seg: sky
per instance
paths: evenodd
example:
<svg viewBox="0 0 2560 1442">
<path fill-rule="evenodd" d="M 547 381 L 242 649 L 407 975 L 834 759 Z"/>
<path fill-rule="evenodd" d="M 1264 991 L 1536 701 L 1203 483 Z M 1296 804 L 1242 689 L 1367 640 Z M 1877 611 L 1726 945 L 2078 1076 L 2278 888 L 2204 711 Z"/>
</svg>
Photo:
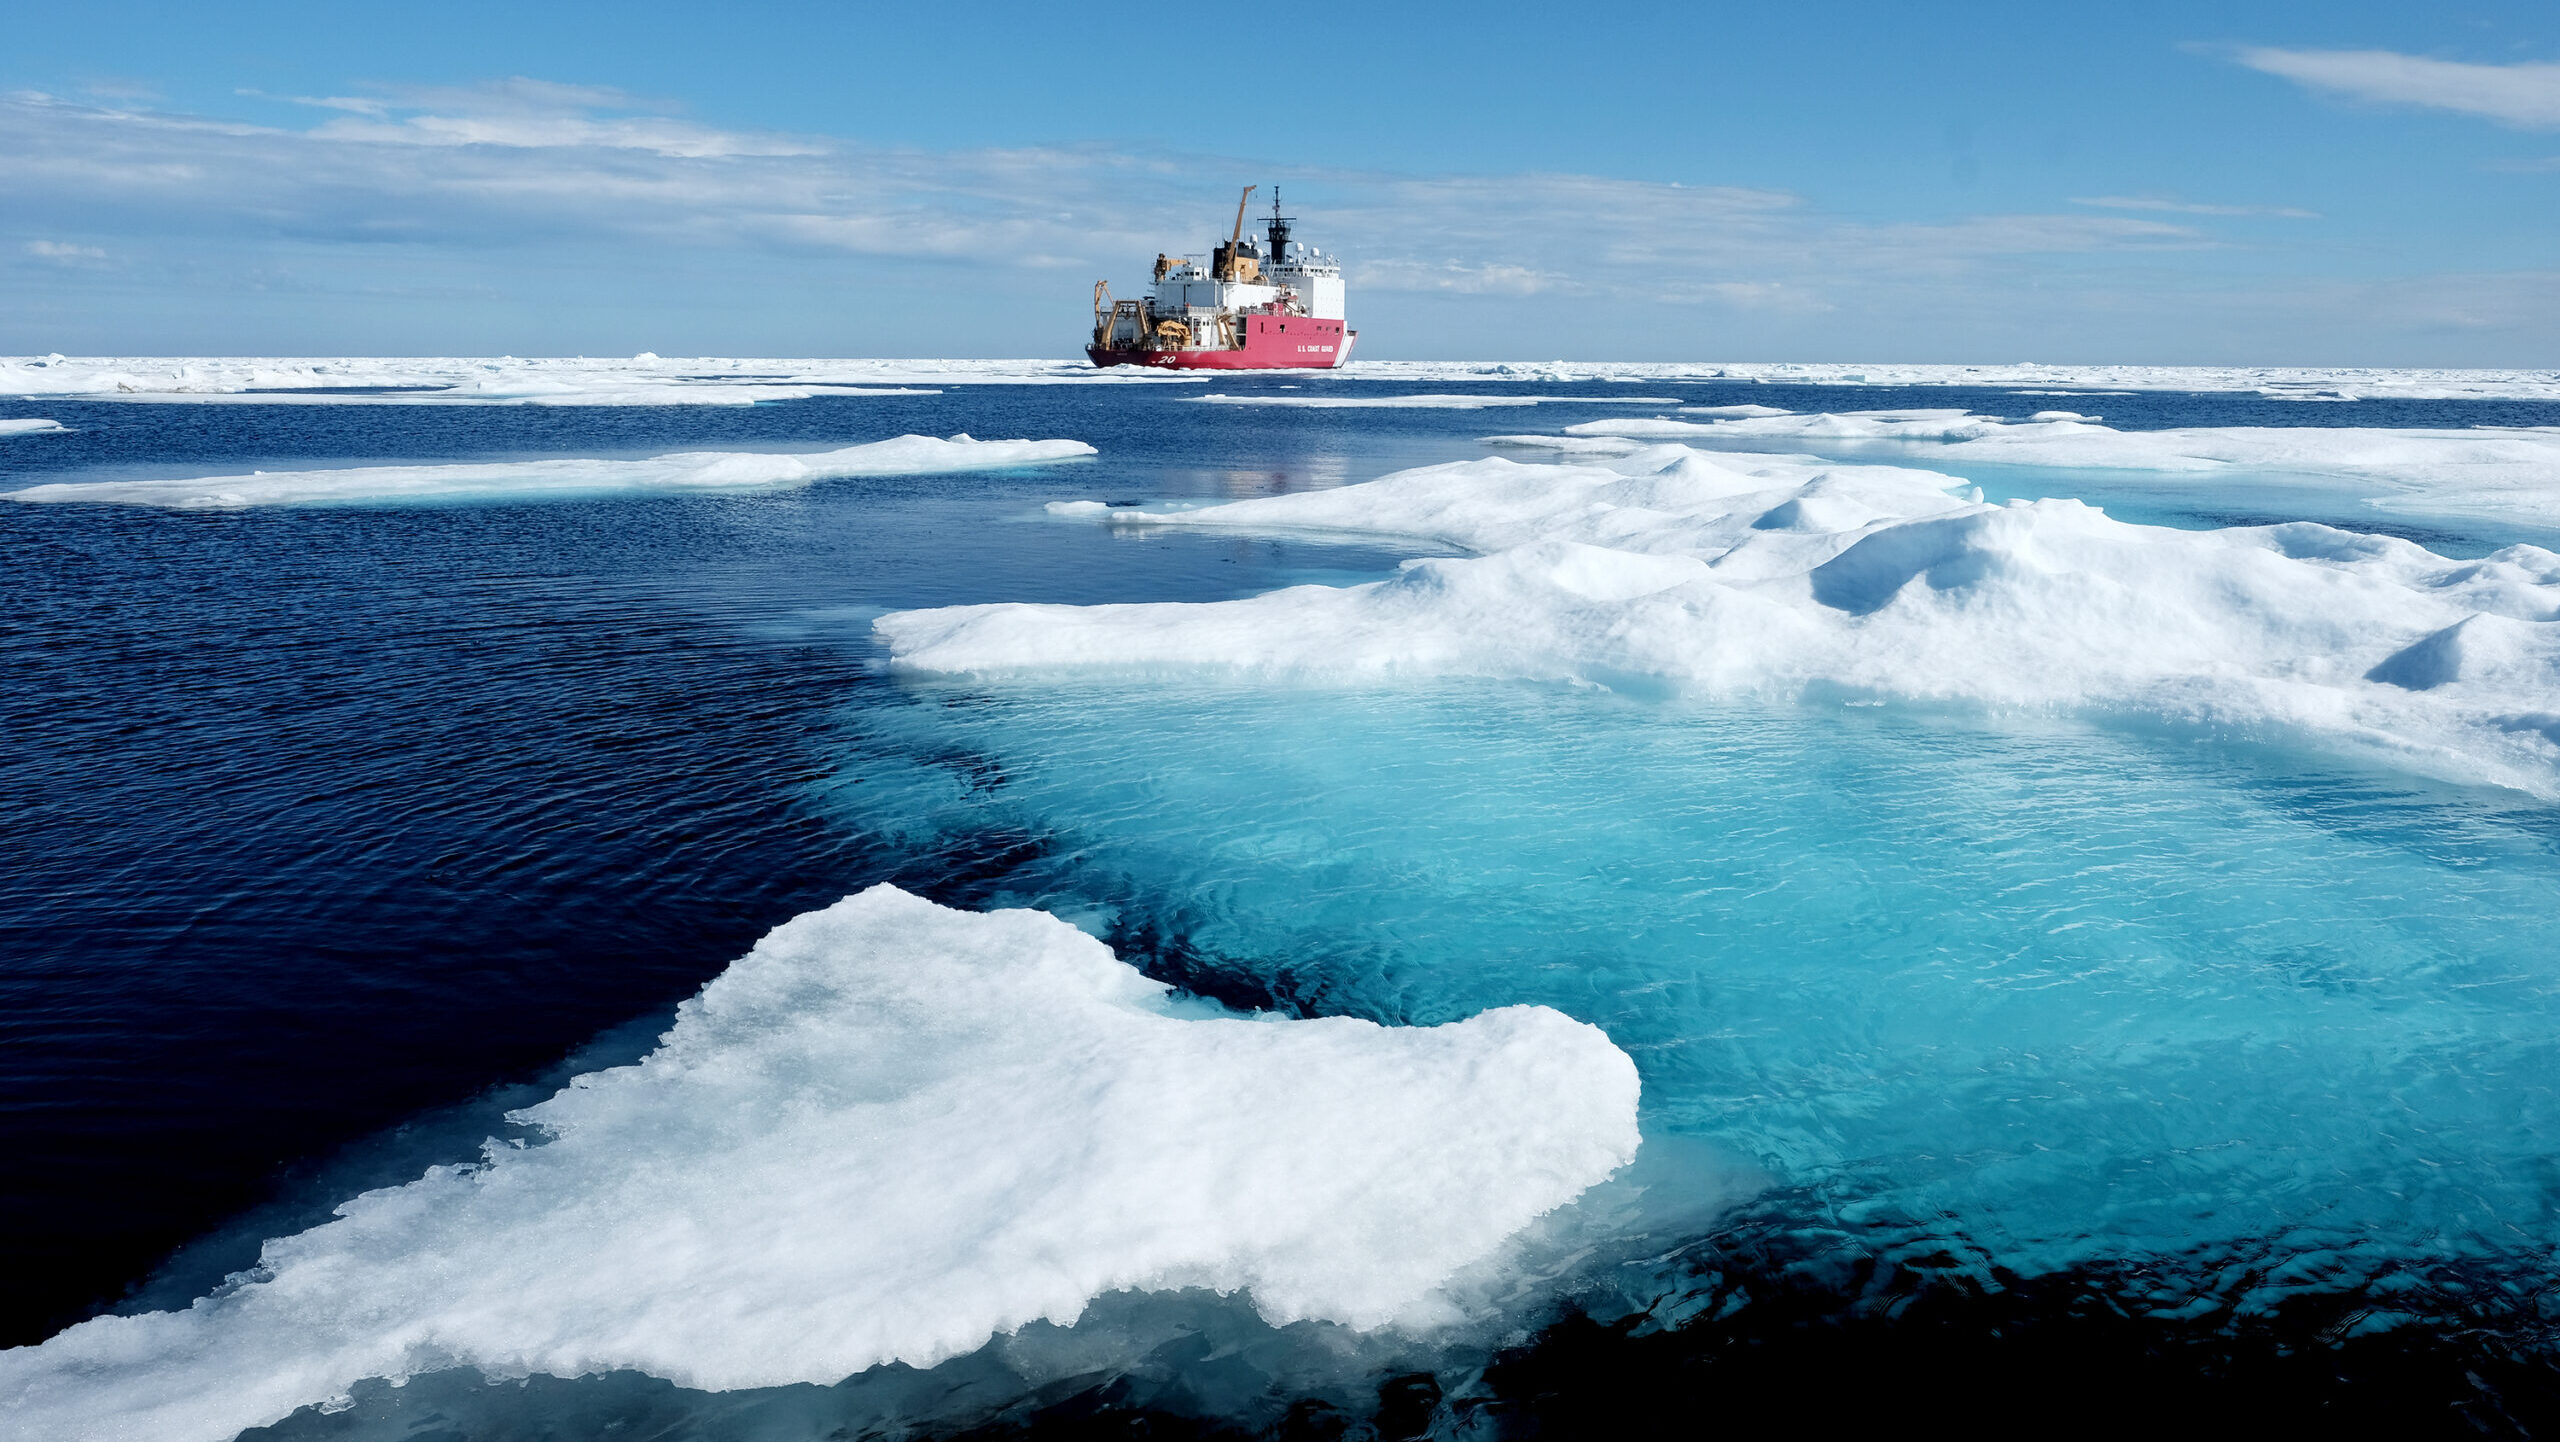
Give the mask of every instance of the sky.
<svg viewBox="0 0 2560 1442">
<path fill-rule="evenodd" d="M 15 354 L 1073 356 L 1084 341 L 1095 279 L 1137 295 L 1157 252 L 1202 252 L 1226 230 L 1242 185 L 1280 186 L 1303 238 L 1343 259 L 1363 358 L 2560 366 L 2560 4 L 2330 3 L 1607 5 L 734 4 L 137 5 L 20 6 L 0 54 L 0 352 Z"/>
</svg>

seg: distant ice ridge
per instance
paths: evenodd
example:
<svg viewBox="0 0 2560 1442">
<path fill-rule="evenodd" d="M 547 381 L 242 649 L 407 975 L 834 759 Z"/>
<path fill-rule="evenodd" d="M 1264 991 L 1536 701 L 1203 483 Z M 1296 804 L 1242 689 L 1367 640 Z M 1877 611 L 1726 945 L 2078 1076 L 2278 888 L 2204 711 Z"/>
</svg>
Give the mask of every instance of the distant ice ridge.
<svg viewBox="0 0 2560 1442">
<path fill-rule="evenodd" d="M 2128 525 L 2073 499 L 1989 505 L 1950 493 L 1964 483 L 1938 473 L 1786 456 L 1712 454 L 1666 444 L 1597 464 L 1529 464 L 1498 458 L 1408 470 L 1366 484 L 1159 514 L 1064 502 L 1050 509 L 1133 527 L 1172 526 L 1414 537 L 1475 551 L 1476 557 L 1409 561 L 1394 578 L 1346 588 L 1307 586 L 1214 604 L 982 605 L 893 613 L 875 623 L 898 665 L 923 672 L 986 673 L 1061 667 L 1209 667 L 1324 681 L 1442 675 L 1546 679 L 1723 696 L 1829 694 L 2165 718 L 2322 737 L 2437 773 L 2560 794 L 2560 554 L 2514 545 L 2479 561 L 2451 561 L 2409 542 L 2306 523 L 2206 532 Z"/>
<path fill-rule="evenodd" d="M 237 358 L 47 357 L 0 359 L 0 396 L 56 396 L 89 400 L 336 405 L 739 405 L 823 396 L 892 396 L 936 393 L 919 387 L 995 382 L 1197 383 L 1208 378 L 1129 366 L 1101 372 L 1082 361 L 866 360 L 717 358 L 666 358 L 647 353 L 633 358 Z"/>
<path fill-rule="evenodd" d="M 813 394 L 860 394 L 865 388 L 1005 384 L 1202 384 L 1219 376 L 1130 366 L 1097 368 L 1082 359 L 668 358 L 645 354 L 631 358 L 264 358 L 0 357 L 0 395 L 136 400 L 233 400 L 312 403 L 735 404 Z M 1325 373 L 1330 380 L 1419 383 L 1604 382 L 1668 385 L 1718 380 L 1839 386 L 1971 386 L 2054 394 L 2139 391 L 2243 392 L 2310 401 L 2392 397 L 2419 399 L 2560 399 L 2560 370 L 2467 370 L 2235 367 L 1549 362 L 1359 362 Z M 364 387 L 419 387 L 407 394 L 361 395 Z M 317 389 L 318 396 L 250 393 Z"/>
<path fill-rule="evenodd" d="M 1243 1290 L 1272 1324 L 1322 1318 L 1362 1329 L 1452 1321 L 1442 1284 L 1630 1161 L 1638 1145 L 1636 1068 L 1599 1030 L 1544 1007 L 1511 1006 L 1429 1029 L 1239 1015 L 1176 999 L 1081 932 L 1039 911 L 954 912 L 883 885 L 782 925 L 684 1006 L 656 1052 L 635 1065 L 590 1074 L 514 1118 L 548 1135 L 530 1147 L 491 1142 L 483 1160 L 349 1200 L 332 1223 L 267 1245 L 260 1267 L 185 1311 L 97 1319 L 0 1358 L 0 1431 L 51 1439 L 218 1439 L 338 1396 L 356 1381 L 472 1364 L 502 1376 L 632 1369 L 711 1390 L 837 1380 L 882 1361 L 930 1365 L 1037 1319 L 1071 1323 L 1093 1297 L 1123 1288 Z"/>
<path fill-rule="evenodd" d="M 2373 484 L 2375 505 L 2520 519 L 2560 527 L 2560 427 L 2483 427 L 2452 429 L 2237 427 L 2120 431 L 2078 413 L 2045 410 L 2020 423 L 1950 408 L 1797 415 L 1768 413 L 1695 421 L 1661 418 L 1600 420 L 1569 426 L 1564 437 L 1508 436 L 1494 438 L 1494 444 L 1592 454 L 1633 452 L 1652 442 L 1684 440 L 1763 447 L 1772 442 L 1895 445 L 1928 458 L 2035 466 L 2205 475 L 2242 469 L 2358 478 Z"/>
<path fill-rule="evenodd" d="M 0 419 L 0 438 L 40 434 L 63 433 L 69 429 L 54 420 L 42 418 L 22 418 L 18 419 Z"/>
<path fill-rule="evenodd" d="M 883 396 L 933 394 L 928 390 L 862 384 L 848 379 L 721 362 L 668 362 L 649 355 L 626 361 L 542 359 L 527 360 L 164 358 L 49 358 L 0 361 L 0 394 L 103 400 L 329 405 L 518 405 L 575 406 L 743 405 L 816 396 Z"/>
<path fill-rule="evenodd" d="M 560 459 L 507 463 L 444 464 L 275 472 L 172 481 L 55 482 L 0 494 L 0 498 L 28 502 L 116 503 L 197 509 L 396 500 L 550 496 L 639 492 L 733 492 L 785 488 L 827 479 L 871 475 L 907 475 L 989 469 L 1097 455 L 1094 447 L 1074 439 L 979 441 L 964 434 L 945 439 L 912 435 L 820 453 L 688 452 L 641 460 Z"/>
<path fill-rule="evenodd" d="M 1658 384 L 1734 381 L 1851 387 L 1965 387 L 2016 388 L 2025 394 L 2084 394 L 2107 391 L 2239 392 L 2303 401 L 2351 401 L 2368 398 L 2439 399 L 2560 399 L 2560 370 L 2500 370 L 2004 364 L 1509 362 L 1424 362 L 1356 361 L 1336 373 L 1350 378 L 1430 384 L 1509 380 L 1549 383 L 1581 381 Z"/>
</svg>

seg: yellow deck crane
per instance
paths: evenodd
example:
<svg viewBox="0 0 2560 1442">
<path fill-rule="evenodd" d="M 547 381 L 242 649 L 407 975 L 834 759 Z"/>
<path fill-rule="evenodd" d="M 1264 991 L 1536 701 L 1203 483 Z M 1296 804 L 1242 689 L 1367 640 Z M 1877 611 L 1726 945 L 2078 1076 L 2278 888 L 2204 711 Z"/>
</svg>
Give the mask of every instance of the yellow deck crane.
<svg viewBox="0 0 2560 1442">
<path fill-rule="evenodd" d="M 1258 259 L 1238 255 L 1247 205 L 1251 196 L 1258 186 L 1248 185 L 1242 191 L 1230 240 L 1217 249 L 1212 272 L 1214 278 L 1234 282 L 1252 283 L 1260 280 Z"/>
</svg>

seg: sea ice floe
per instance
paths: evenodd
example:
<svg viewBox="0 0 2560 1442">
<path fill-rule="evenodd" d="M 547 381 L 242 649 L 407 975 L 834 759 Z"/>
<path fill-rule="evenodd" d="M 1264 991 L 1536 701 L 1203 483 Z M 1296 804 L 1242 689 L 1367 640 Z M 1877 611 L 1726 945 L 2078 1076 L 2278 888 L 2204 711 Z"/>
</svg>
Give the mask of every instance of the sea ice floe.
<svg viewBox="0 0 2560 1442">
<path fill-rule="evenodd" d="M 59 358 L 0 364 L 0 394 L 143 402 L 438 406 L 460 405 L 607 406 L 741 405 L 824 396 L 908 396 L 938 394 L 937 390 L 875 385 L 783 372 L 682 373 L 686 367 L 645 355 L 628 362 L 361 360 L 313 361 L 226 359 L 73 361 Z"/>
<path fill-rule="evenodd" d="M 0 1357 L 0 1417 L 22 1437 L 216 1439 L 343 1394 L 354 1382 L 461 1365 L 510 1376 L 634 1369 L 705 1389 L 834 1381 L 879 1362 L 934 1363 L 1037 1319 L 1071 1323 L 1093 1297 L 1121 1289 L 1243 1291 L 1267 1320 L 1429 1328 L 1454 1320 L 1444 1284 L 1630 1161 L 1638 1147 L 1636 1068 L 1598 1029 L 1543 1007 L 1509 1006 L 1436 1028 L 1236 1014 L 1176 998 L 1068 924 L 1040 912 L 957 913 L 884 885 L 782 925 L 681 1008 L 657 1051 L 636 1064 L 590 1074 L 515 1118 L 541 1136 L 343 1203 L 334 1222 L 267 1244 L 260 1266 L 185 1311 L 99 1318 Z"/>
<path fill-rule="evenodd" d="M 1680 406 L 1680 413 L 1688 415 L 1700 415 L 1719 418 L 1749 418 L 1782 416 L 1792 414 L 1788 409 L 1754 404 L 1703 406 Z"/>
<path fill-rule="evenodd" d="M 1505 436 L 1492 439 L 1505 447 L 1604 456 L 1670 440 L 1758 449 L 1789 442 L 1812 447 L 1884 447 L 1929 460 L 2152 474 L 2200 480 L 2237 473 L 2347 478 L 2376 506 L 2560 525 L 2560 427 L 2384 428 L 2362 427 L 2195 427 L 2144 431 L 2112 429 L 2095 416 L 2051 409 L 2017 422 L 1951 408 L 1739 417 L 1699 422 L 1664 418 L 1607 419 L 1568 426 L 1563 437 Z"/>
<path fill-rule="evenodd" d="M 1672 384 L 1717 381 L 1861 388 L 1991 388 L 2029 394 L 2070 394 L 2156 392 L 2241 393 L 2300 401 L 2354 401 L 2362 398 L 2560 400 L 2560 369 L 2424 369 L 2005 364 L 1986 365 L 1814 363 L 1451 362 L 1354 361 L 1339 373 L 1350 378 L 1429 383 L 1465 383 L 1497 380 L 1551 383 L 1585 381 L 1648 384 Z"/>
<path fill-rule="evenodd" d="M 1105 511 L 1109 525 L 1408 536 L 1480 554 L 1408 562 L 1394 578 L 1352 587 L 1302 586 L 1235 601 L 1087 606 L 996 604 L 893 613 L 875 622 L 899 666 L 923 672 L 988 673 L 1059 667 L 1204 667 L 1322 681 L 1440 675 L 1545 679 L 1724 696 L 1837 694 L 2106 715 L 2132 714 L 2325 738 L 2443 774 L 2560 793 L 2560 742 L 2543 723 L 2560 703 L 2560 554 L 2519 544 L 2474 561 L 2449 560 L 2409 542 L 2304 523 L 2200 532 L 2127 524 L 2072 499 L 1983 505 L 1954 478 L 1926 471 L 1656 446 L 1601 464 L 1527 464 L 1499 458 L 1411 470 L 1361 485 L 1171 512 Z"/>
<path fill-rule="evenodd" d="M 17 418 L 13 419 L 0 419 L 0 438 L 41 434 L 64 433 L 69 429 L 54 420 L 43 418 Z"/>
<path fill-rule="evenodd" d="M 945 439 L 912 435 L 819 453 L 687 452 L 640 460 L 564 459 L 501 463 L 443 464 L 268 472 L 171 481 L 152 480 L 49 483 L 0 494 L 0 499 L 34 502 L 118 503 L 192 509 L 396 500 L 551 496 L 640 492 L 738 492 L 792 487 L 827 479 L 980 470 L 1093 456 L 1095 448 L 1077 440 L 976 440 L 964 434 Z"/>
</svg>

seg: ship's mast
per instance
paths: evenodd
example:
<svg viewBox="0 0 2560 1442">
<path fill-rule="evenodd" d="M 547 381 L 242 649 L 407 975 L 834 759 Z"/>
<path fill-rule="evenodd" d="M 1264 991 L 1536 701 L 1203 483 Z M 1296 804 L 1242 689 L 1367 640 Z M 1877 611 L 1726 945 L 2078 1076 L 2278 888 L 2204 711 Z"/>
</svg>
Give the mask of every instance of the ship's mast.
<svg viewBox="0 0 2560 1442">
<path fill-rule="evenodd" d="M 1286 260 L 1285 247 L 1289 238 L 1292 218 L 1281 215 L 1280 189 L 1275 184 L 1272 195 L 1272 213 L 1268 222 L 1267 232 L 1269 243 L 1268 264 L 1280 264 Z"/>
</svg>

